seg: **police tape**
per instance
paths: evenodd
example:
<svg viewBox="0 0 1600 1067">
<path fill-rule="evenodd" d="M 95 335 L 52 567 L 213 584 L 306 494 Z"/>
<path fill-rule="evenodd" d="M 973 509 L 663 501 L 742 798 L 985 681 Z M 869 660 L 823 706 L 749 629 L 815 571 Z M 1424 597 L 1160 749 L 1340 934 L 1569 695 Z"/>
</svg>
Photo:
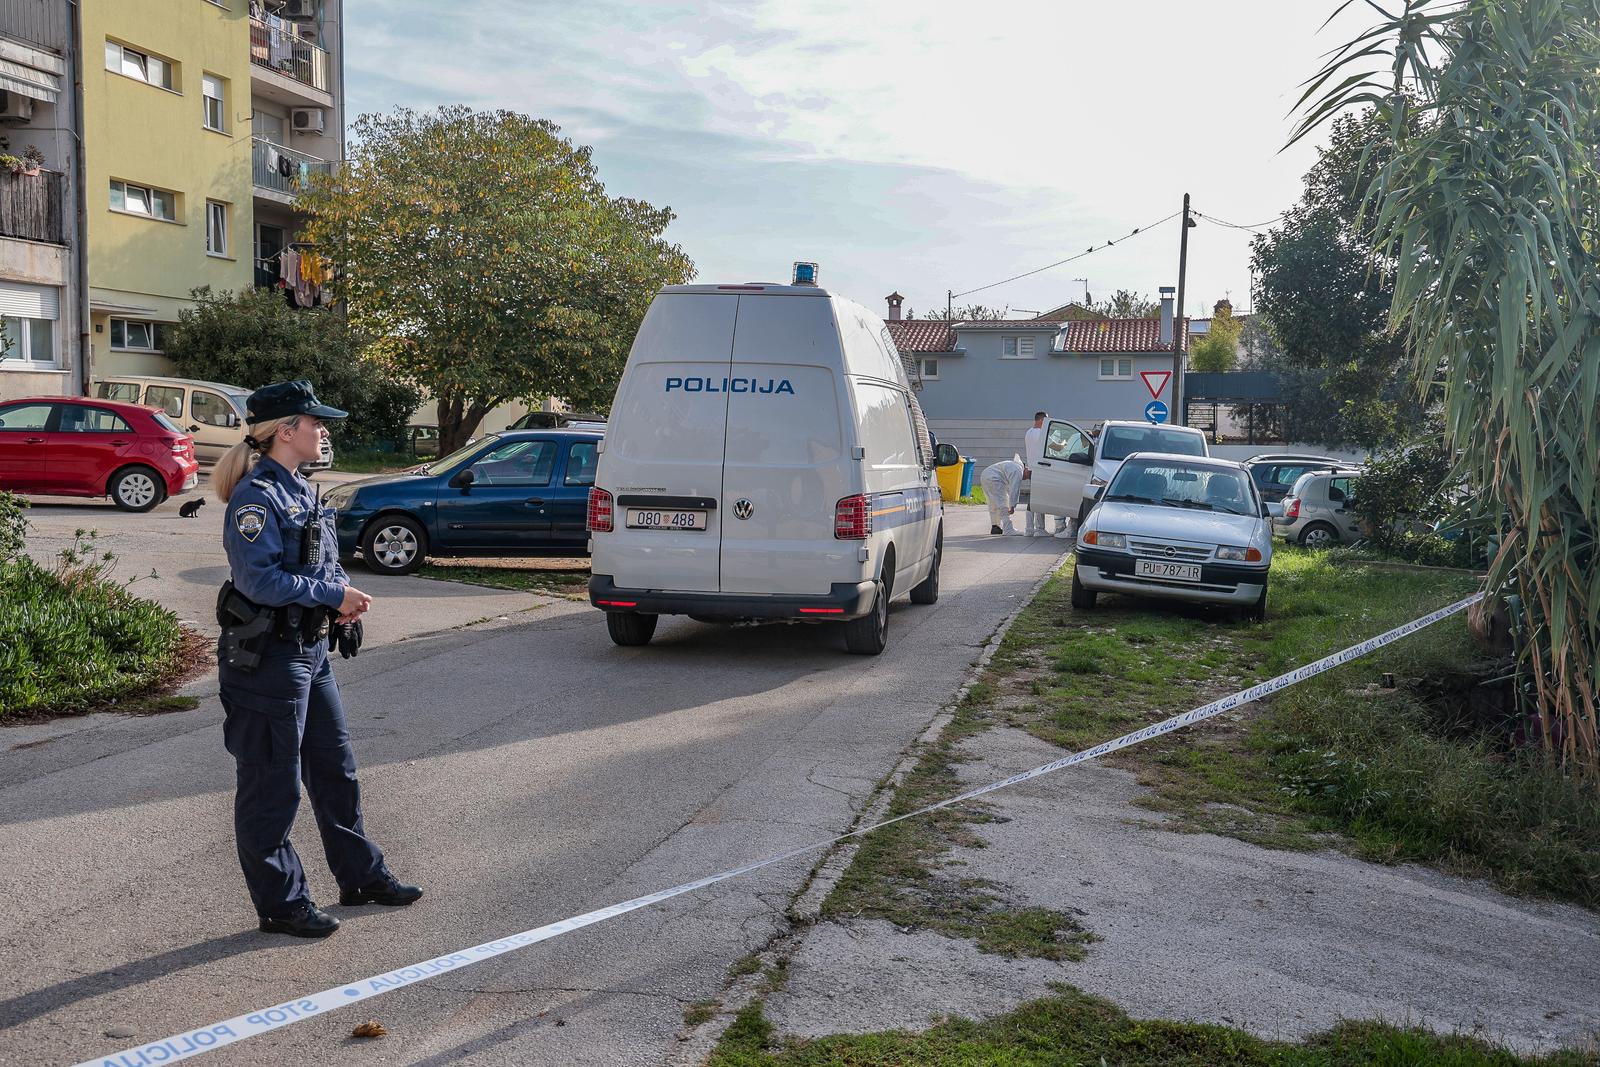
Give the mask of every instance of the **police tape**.
<svg viewBox="0 0 1600 1067">
<path fill-rule="evenodd" d="M 1459 612 L 1484 598 L 1480 592 L 1391 630 L 1256 685 L 1107 742 L 902 815 L 749 863 L 743 866 L 377 975 L 365 978 L 173 1036 L 79 1063 L 76 1067 L 146 1067 L 179 1061 L 446 973 L 729 880 L 900 822 L 974 799 L 1155 738 L 1240 707 L 1366 655 Z"/>
</svg>

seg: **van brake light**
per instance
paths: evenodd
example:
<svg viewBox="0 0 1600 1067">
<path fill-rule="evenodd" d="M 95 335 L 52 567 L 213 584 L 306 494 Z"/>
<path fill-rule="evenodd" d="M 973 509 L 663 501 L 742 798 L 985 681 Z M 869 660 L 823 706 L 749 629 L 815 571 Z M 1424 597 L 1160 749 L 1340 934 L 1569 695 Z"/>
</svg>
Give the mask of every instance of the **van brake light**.
<svg viewBox="0 0 1600 1067">
<path fill-rule="evenodd" d="M 835 523 L 835 539 L 852 540 L 862 540 L 870 536 L 873 530 L 871 505 L 867 496 L 859 494 L 840 499 L 836 504 Z"/>
<path fill-rule="evenodd" d="M 612 533 L 614 526 L 614 511 L 612 494 L 605 490 L 597 487 L 591 487 L 589 496 L 586 523 L 588 531 L 594 533 Z"/>
</svg>

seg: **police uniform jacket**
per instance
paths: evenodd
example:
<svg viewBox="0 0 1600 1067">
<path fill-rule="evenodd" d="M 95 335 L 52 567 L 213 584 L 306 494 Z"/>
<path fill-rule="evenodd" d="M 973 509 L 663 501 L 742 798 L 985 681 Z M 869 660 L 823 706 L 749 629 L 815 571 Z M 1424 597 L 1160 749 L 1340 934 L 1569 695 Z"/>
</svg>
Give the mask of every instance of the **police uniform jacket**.
<svg viewBox="0 0 1600 1067">
<path fill-rule="evenodd" d="M 335 510 L 319 506 L 314 488 L 304 478 L 264 455 L 232 491 L 225 515 L 224 544 L 236 590 L 258 606 L 272 608 L 294 605 L 339 609 L 349 579 L 339 562 Z M 307 530 L 321 523 L 321 563 L 303 563 Z"/>
</svg>

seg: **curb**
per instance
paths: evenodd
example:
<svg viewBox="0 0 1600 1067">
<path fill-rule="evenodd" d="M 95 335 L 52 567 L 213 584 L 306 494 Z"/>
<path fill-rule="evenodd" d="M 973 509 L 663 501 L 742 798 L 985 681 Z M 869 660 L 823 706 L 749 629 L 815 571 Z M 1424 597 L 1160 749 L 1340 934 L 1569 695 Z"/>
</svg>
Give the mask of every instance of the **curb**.
<svg viewBox="0 0 1600 1067">
<path fill-rule="evenodd" d="M 825 854 L 793 897 L 787 913 L 791 929 L 772 938 L 767 945 L 751 954 L 760 964 L 753 973 L 734 977 L 726 984 L 713 1018 L 680 1034 L 678 1047 L 665 1060 L 669 1067 L 697 1067 L 704 1064 L 738 1014 L 765 994 L 765 971 L 768 966 L 787 963 L 805 929 L 819 921 L 821 906 L 852 862 L 861 845 L 858 838 L 840 844 Z M 921 758 L 923 748 L 936 740 L 954 717 L 954 711 L 977 683 L 1019 615 L 1032 604 L 1047 583 L 1058 574 L 1073 550 L 1069 548 L 1060 555 L 986 640 L 983 651 L 968 669 L 962 682 L 877 787 L 868 802 L 850 826 L 850 830 L 882 820 L 901 782 Z"/>
</svg>

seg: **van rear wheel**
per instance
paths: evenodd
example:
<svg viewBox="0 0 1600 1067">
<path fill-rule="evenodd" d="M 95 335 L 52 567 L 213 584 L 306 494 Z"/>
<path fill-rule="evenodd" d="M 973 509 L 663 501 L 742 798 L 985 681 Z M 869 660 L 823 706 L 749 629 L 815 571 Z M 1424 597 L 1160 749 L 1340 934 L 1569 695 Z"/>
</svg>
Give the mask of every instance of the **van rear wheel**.
<svg viewBox="0 0 1600 1067">
<path fill-rule="evenodd" d="M 860 655 L 877 655 L 883 653 L 887 643 L 888 606 L 891 593 L 889 583 L 880 579 L 875 584 L 874 602 L 868 613 L 860 618 L 848 621 L 844 624 L 846 647 L 850 653 Z"/>
<path fill-rule="evenodd" d="M 615 644 L 626 647 L 642 646 L 648 644 L 652 638 L 658 622 L 659 615 L 625 612 L 607 612 L 606 617 L 609 635 Z"/>
</svg>

